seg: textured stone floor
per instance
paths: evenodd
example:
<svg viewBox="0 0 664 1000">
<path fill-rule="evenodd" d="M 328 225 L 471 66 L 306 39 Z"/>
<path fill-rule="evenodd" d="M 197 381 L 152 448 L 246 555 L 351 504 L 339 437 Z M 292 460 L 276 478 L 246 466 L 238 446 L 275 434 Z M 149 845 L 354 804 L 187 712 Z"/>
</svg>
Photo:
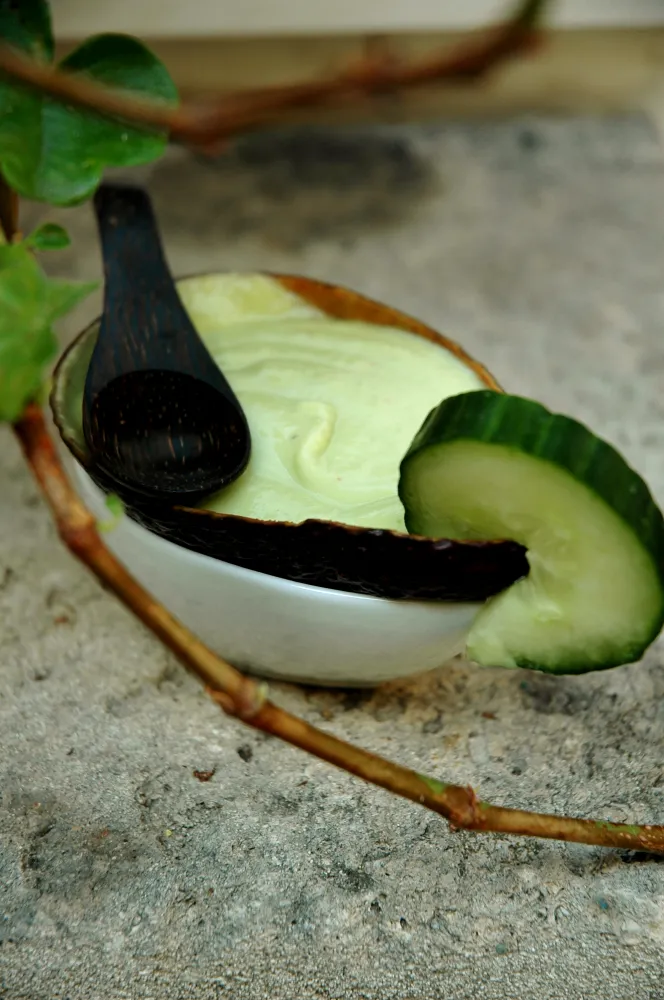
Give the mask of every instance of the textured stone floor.
<svg viewBox="0 0 664 1000">
<path fill-rule="evenodd" d="M 3 431 L 0 465 L 0 996 L 18 1000 L 370 999 L 375 1000 L 581 1000 L 664 1000 L 664 864 L 646 856 L 552 843 L 452 833 L 435 817 L 225 720 L 174 660 L 62 549 L 9 433 Z M 175 271 L 257 267 L 297 271 L 346 283 L 427 320 L 460 339 L 511 391 L 529 394 L 582 419 L 620 446 L 664 502 L 664 165 L 657 141 L 641 118 L 557 120 L 264 136 L 244 143 L 218 164 L 203 164 L 178 152 L 140 176 L 149 177 Z M 461 662 L 431 675 L 371 692 L 326 692 L 275 685 L 275 698 L 305 718 L 406 764 L 474 786 L 494 802 L 623 820 L 664 822 L 664 646 L 660 644 L 638 665 L 573 679 L 475 669 Z M 48 260 L 57 273 L 88 278 L 100 272 L 89 208 L 49 214 L 70 227 L 75 247 Z M 62 333 L 65 340 L 96 307 L 91 302 Z M 193 770 L 216 770 L 203 784 Z"/>
</svg>

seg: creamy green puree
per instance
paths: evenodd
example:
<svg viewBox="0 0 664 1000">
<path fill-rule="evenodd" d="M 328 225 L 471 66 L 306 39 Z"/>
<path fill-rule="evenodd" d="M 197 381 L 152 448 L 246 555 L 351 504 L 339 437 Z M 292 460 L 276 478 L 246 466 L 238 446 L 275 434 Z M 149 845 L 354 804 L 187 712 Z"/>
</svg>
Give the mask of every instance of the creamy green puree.
<svg viewBox="0 0 664 1000">
<path fill-rule="evenodd" d="M 479 377 L 448 351 L 420 337 L 392 328 L 329 318 L 283 288 L 277 281 L 263 276 L 213 275 L 180 282 L 180 295 L 202 337 L 234 389 L 246 413 L 252 436 L 252 456 L 246 472 L 235 483 L 206 501 L 205 506 L 215 511 L 263 519 L 295 522 L 315 518 L 371 527 L 405 530 L 403 509 L 397 494 L 400 461 L 428 412 L 448 395 L 483 387 Z"/>
</svg>

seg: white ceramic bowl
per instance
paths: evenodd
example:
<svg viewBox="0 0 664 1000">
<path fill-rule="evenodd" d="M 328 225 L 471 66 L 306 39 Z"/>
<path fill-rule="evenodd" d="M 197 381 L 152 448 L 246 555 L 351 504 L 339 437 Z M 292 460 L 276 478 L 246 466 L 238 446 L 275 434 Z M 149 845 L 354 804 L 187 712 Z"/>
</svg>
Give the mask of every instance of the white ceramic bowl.
<svg viewBox="0 0 664 1000">
<path fill-rule="evenodd" d="M 438 667 L 462 650 L 467 632 L 480 604 L 427 602 L 383 599 L 298 583 L 239 567 L 186 549 L 149 532 L 125 516 L 104 538 L 105 543 L 145 587 L 209 646 L 237 667 L 263 676 L 329 686 L 368 686 Z M 77 462 L 74 466 L 78 490 L 85 503 L 101 521 L 109 518 L 103 495 Z"/>
<path fill-rule="evenodd" d="M 108 546 L 146 588 L 209 646 L 240 668 L 262 675 L 323 685 L 368 686 L 438 667 L 464 648 L 465 638 L 480 604 L 385 599 L 295 582 L 233 565 L 173 543 L 126 517 L 104 538 Z M 457 345 L 420 322 L 351 291 L 297 276 L 274 275 L 288 306 L 306 304 L 332 316 L 348 317 L 395 326 L 439 344 L 463 361 L 485 385 L 499 389 L 492 376 Z M 82 379 L 91 352 L 93 325 L 68 349 L 56 371 L 52 401 L 57 424 L 75 459 L 83 460 L 82 431 L 75 429 L 80 420 Z M 240 308 L 265 309 L 265 301 L 247 295 L 241 276 L 237 288 L 242 294 L 232 298 L 237 276 L 225 276 L 224 293 L 208 305 L 215 322 L 222 312 Z M 84 470 L 82 463 L 75 461 L 75 475 L 82 498 L 100 520 L 109 517 L 103 495 Z M 219 275 L 179 281 L 183 295 L 192 282 L 219 283 Z M 72 389 L 72 381 L 81 381 L 79 389 Z"/>
</svg>

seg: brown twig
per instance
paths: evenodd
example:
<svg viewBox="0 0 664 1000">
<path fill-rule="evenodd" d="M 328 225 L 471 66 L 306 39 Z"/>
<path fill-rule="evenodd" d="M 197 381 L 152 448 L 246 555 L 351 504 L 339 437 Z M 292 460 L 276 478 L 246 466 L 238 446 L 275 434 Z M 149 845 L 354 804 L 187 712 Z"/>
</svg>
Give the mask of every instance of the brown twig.
<svg viewBox="0 0 664 1000">
<path fill-rule="evenodd" d="M 267 700 L 265 687 L 244 676 L 199 641 L 141 587 L 102 543 L 94 519 L 72 488 L 59 459 L 40 408 L 32 403 L 13 429 L 53 514 L 60 536 L 70 550 L 142 620 L 206 686 L 211 696 L 228 714 L 386 790 L 420 804 L 445 817 L 453 828 L 533 836 L 605 846 L 664 852 L 664 826 L 630 825 L 562 817 L 494 806 L 478 800 L 472 788 L 442 783 L 347 743 L 291 715 Z M 526 0 L 511 23 L 464 52 L 413 67 L 367 64 L 330 81 L 265 90 L 227 100 L 204 112 L 191 107 L 174 109 L 151 102 L 144 102 L 38 64 L 0 44 L 0 72 L 50 95 L 134 123 L 168 130 L 173 138 L 200 143 L 259 125 L 284 111 L 324 105 L 344 97 L 445 79 L 452 81 L 477 79 L 503 59 L 524 47 L 532 38 L 532 25 L 547 0 Z M 17 228 L 17 198 L 0 177 L 0 218 L 7 240 L 12 238 Z"/>
<path fill-rule="evenodd" d="M 10 242 L 17 232 L 18 228 L 19 198 L 16 192 L 6 184 L 0 173 L 0 226 L 6 242 Z"/>
<path fill-rule="evenodd" d="M 261 687 L 220 659 L 174 618 L 132 578 L 102 542 L 93 516 L 85 507 L 68 480 L 47 429 L 41 409 L 35 404 L 31 404 L 15 427 L 25 455 L 50 506 L 59 533 L 66 546 L 121 597 L 124 603 L 210 687 L 224 691 L 232 701 L 236 714 L 246 717 L 256 713 L 263 698 Z"/>
<path fill-rule="evenodd" d="M 5 44 L 0 44 L 0 74 L 56 99 L 131 123 L 168 132 L 172 140 L 200 147 L 214 147 L 215 141 L 268 124 L 288 113 L 358 101 L 376 94 L 436 83 L 461 84 L 477 81 L 511 57 L 530 48 L 537 39 L 535 26 L 549 0 L 521 0 L 513 17 L 503 25 L 494 28 L 456 50 L 416 64 L 400 64 L 392 59 L 366 59 L 356 66 L 328 79 L 247 91 L 228 95 L 212 105 L 189 103 L 174 107 L 156 101 L 137 98 L 123 91 L 104 87 L 80 74 L 68 73 L 28 58 Z"/>
<path fill-rule="evenodd" d="M 494 806 L 477 799 L 472 788 L 442 783 L 343 741 L 306 723 L 265 699 L 265 687 L 244 676 L 212 652 L 150 596 L 104 546 L 92 515 L 88 512 L 68 480 L 47 429 L 41 409 L 32 403 L 14 429 L 26 458 L 53 513 L 60 536 L 70 550 L 152 630 L 206 686 L 210 694 L 227 714 L 237 716 L 251 727 L 259 729 L 386 790 L 420 804 L 446 818 L 454 829 L 515 834 L 664 853 L 664 826 L 639 826 L 553 816 Z"/>
</svg>

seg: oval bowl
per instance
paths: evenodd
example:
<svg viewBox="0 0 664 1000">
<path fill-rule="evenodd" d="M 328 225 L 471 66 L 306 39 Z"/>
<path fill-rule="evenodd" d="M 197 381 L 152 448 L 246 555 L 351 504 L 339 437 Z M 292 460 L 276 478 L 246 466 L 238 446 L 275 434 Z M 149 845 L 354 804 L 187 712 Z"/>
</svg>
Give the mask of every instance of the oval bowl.
<svg viewBox="0 0 664 1000">
<path fill-rule="evenodd" d="M 299 524 L 261 521 L 194 508 L 129 504 L 126 517 L 104 538 L 107 545 L 147 589 L 212 648 L 238 667 L 265 676 L 323 685 L 366 686 L 435 668 L 462 650 L 468 629 L 482 601 L 503 589 L 528 571 L 523 548 L 510 542 L 469 543 L 421 538 L 397 532 L 350 527 L 323 521 L 306 521 Z M 75 474 L 81 496 L 99 519 L 108 518 L 104 495 L 110 488 L 91 460 L 80 429 L 82 387 L 99 320 L 85 329 L 65 351 L 56 368 L 50 406 L 61 436 L 75 461 Z M 269 275 L 295 296 L 331 316 L 395 327 L 437 343 L 466 364 L 486 387 L 501 391 L 491 374 L 454 343 L 421 322 L 348 289 L 295 275 Z M 198 276 L 177 281 L 179 286 L 202 278 Z"/>
</svg>

